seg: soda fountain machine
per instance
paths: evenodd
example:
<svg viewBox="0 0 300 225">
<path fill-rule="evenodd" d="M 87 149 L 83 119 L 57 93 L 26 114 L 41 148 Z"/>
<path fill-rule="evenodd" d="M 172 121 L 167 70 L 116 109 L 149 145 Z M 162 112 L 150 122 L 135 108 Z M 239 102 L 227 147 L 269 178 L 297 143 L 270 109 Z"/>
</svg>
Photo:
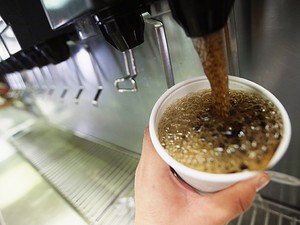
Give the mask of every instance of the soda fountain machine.
<svg viewBox="0 0 300 225">
<path fill-rule="evenodd" d="M 0 78 L 10 86 L 9 97 L 14 104 L 0 111 L 3 127 L 8 126 L 5 139 L 16 151 L 57 194 L 83 221 L 74 224 L 134 224 L 134 204 L 133 193 L 134 173 L 140 155 L 143 131 L 147 125 L 151 110 L 155 102 L 164 91 L 176 83 L 192 77 L 205 76 L 200 60 L 193 46 L 191 38 L 206 35 L 218 30 L 223 30 L 229 74 L 244 77 L 264 86 L 276 95 L 286 108 L 291 118 L 293 136 L 287 153 L 278 165 L 271 170 L 272 181 L 258 196 L 251 209 L 229 224 L 300 224 L 299 167 L 299 140 L 296 136 L 300 128 L 297 116 L 299 109 L 297 102 L 297 91 L 300 80 L 298 75 L 300 51 L 298 25 L 300 21 L 299 11 L 300 3 L 295 0 L 278 1 L 214 0 L 126 0 L 59 0 L 55 1 L 49 0 L 0 0 Z M 47 199 L 47 191 L 42 191 L 27 200 L 36 203 L 27 207 L 29 211 L 11 217 L 15 209 L 22 211 L 22 202 L 16 201 L 10 205 L 0 203 L 1 218 L 8 225 L 23 224 L 30 215 L 39 222 L 41 217 L 52 224 L 58 223 L 58 206 L 56 211 L 47 204 L 41 212 L 32 215 L 42 198 Z M 73 218 L 75 214 L 61 213 Z M 3 188 L 8 183 L 0 183 Z"/>
</svg>

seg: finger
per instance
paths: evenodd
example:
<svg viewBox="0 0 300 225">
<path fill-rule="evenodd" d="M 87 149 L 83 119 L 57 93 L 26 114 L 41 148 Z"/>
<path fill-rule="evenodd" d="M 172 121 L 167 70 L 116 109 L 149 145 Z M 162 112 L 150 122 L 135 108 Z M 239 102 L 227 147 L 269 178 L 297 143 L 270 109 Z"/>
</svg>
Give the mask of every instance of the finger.
<svg viewBox="0 0 300 225">
<path fill-rule="evenodd" d="M 262 173 L 251 179 L 244 181 L 238 183 L 224 190 L 207 197 L 218 206 L 220 212 L 218 212 L 221 218 L 223 217 L 224 221 L 228 222 L 242 213 L 246 211 L 250 208 L 255 197 L 257 192 L 269 183 L 270 178 L 266 173 Z"/>
</svg>

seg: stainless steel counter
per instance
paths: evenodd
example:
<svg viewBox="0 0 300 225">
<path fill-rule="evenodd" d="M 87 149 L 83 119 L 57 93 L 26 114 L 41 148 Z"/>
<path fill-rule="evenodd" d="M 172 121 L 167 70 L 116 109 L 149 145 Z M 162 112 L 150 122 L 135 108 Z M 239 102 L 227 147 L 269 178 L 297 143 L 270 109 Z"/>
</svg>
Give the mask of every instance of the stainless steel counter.
<svg viewBox="0 0 300 225">
<path fill-rule="evenodd" d="M 236 22 L 237 40 L 239 51 L 239 61 L 240 73 L 242 77 L 249 79 L 263 86 L 273 93 L 282 103 L 285 107 L 290 117 L 292 125 L 292 136 L 289 148 L 283 159 L 272 169 L 300 178 L 299 150 L 300 142 L 299 136 L 300 130 L 299 116 L 300 106 L 298 103 L 300 78 L 299 74 L 300 66 L 300 44 L 299 40 L 300 36 L 300 28 L 299 30 L 300 16 L 299 12 L 300 6 L 300 1 L 294 0 L 277 1 L 265 0 L 254 0 L 250 1 L 244 0 L 237 0 L 234 9 Z M 300 208 L 300 193 L 299 188 L 284 186 L 275 184 L 271 184 L 264 190 L 263 194 L 269 198 L 288 204 L 294 207 Z"/>
</svg>

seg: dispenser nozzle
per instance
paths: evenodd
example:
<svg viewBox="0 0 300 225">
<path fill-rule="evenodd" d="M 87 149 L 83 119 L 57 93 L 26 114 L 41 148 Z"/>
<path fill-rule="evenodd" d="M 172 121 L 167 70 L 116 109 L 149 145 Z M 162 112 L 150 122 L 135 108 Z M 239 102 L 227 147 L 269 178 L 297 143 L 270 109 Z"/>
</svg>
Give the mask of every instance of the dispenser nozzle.
<svg viewBox="0 0 300 225">
<path fill-rule="evenodd" d="M 97 13 L 95 16 L 96 21 L 100 28 L 106 41 L 107 41 L 117 49 L 123 52 L 127 50 L 131 49 L 143 43 L 144 39 L 143 35 L 144 31 L 144 23 L 143 19 L 141 15 L 143 11 L 143 5 L 138 5 L 132 4 L 124 5 L 125 3 L 117 6 L 113 5 L 112 6 L 108 6 Z"/>
<path fill-rule="evenodd" d="M 194 38 L 206 35 L 214 32 L 222 28 L 226 23 L 229 15 L 234 3 L 234 0 L 173 0 L 169 0 L 169 4 L 174 18 L 177 22 L 184 30 L 187 36 Z"/>
</svg>

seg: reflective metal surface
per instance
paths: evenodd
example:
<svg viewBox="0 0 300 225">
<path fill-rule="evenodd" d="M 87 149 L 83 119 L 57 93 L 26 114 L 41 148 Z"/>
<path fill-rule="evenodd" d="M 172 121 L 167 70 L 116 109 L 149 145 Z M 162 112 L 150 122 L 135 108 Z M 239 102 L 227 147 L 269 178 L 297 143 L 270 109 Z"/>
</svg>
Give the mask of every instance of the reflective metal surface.
<svg viewBox="0 0 300 225">
<path fill-rule="evenodd" d="M 173 86 L 175 81 L 174 80 L 174 76 L 173 72 L 172 63 L 170 57 L 169 49 L 165 31 L 163 24 L 163 23 L 158 20 L 152 18 L 150 14 L 148 13 L 143 13 L 142 15 L 143 17 L 145 22 L 149 24 L 154 26 L 155 31 L 159 49 L 164 69 L 165 77 L 166 77 L 167 87 L 169 88 Z"/>
<path fill-rule="evenodd" d="M 115 80 L 126 75 L 126 69 L 123 62 L 123 54 L 116 50 L 105 41 L 101 35 L 95 36 L 85 41 L 99 66 L 98 71 L 103 88 L 98 99 L 98 107 L 94 107 L 92 103 L 98 90 L 99 85 L 92 62 L 86 49 L 78 45 L 76 46 L 72 45 L 72 53 L 83 76 L 81 80 L 84 88 L 77 105 L 73 102 L 78 90 L 78 82 L 74 70 L 70 67 L 68 62 L 64 62 L 57 65 L 48 67 L 53 75 L 55 86 L 53 93 L 49 96 L 48 91 L 40 92 L 40 86 L 33 74 L 28 73 L 28 80 L 33 86 L 32 92 L 36 103 L 44 114 L 50 121 L 59 126 L 65 127 L 88 136 L 92 136 L 123 147 L 138 153 L 140 153 L 143 131 L 147 125 L 151 110 L 155 102 L 162 93 L 167 89 L 167 85 L 164 73 L 164 68 L 156 38 L 156 34 L 152 24 L 145 24 L 145 43 L 133 49 L 135 58 L 136 71 L 138 75 L 135 79 L 138 90 L 137 92 L 119 93 L 114 84 Z M 203 75 L 203 71 L 200 62 L 191 42 L 185 35 L 183 31 L 174 21 L 170 13 L 167 10 L 166 13 L 156 18 L 162 21 L 164 25 L 169 47 L 175 81 L 178 82 L 191 77 Z M 161 3 L 157 8 L 164 9 L 165 5 Z"/>
<path fill-rule="evenodd" d="M 44 8 L 49 21 L 51 26 L 53 29 L 58 27 L 68 22 L 73 18 L 79 15 L 91 7 L 89 1 L 73 0 L 72 1 L 68 0 L 58 0 L 54 1 L 48 0 L 42 0 L 41 2 Z"/>
<path fill-rule="evenodd" d="M 249 79 L 262 85 L 272 92 L 282 103 L 285 107 L 290 117 L 292 125 L 292 136 L 290 146 L 287 153 L 274 169 L 275 170 L 300 178 L 300 165 L 299 161 L 300 155 L 299 151 L 300 147 L 300 141 L 299 137 L 300 129 L 299 115 L 300 109 L 300 105 L 298 104 L 300 79 L 299 73 L 300 69 L 300 44 L 299 40 L 300 36 L 300 29 L 298 28 L 300 23 L 300 14 L 298 13 L 300 8 L 300 2 L 296 0 L 275 1 L 267 0 L 254 0 L 250 1 L 244 0 L 237 0 L 234 8 L 237 34 L 239 68 L 241 76 Z M 300 208 L 300 188 L 272 183 L 263 192 L 264 195 L 275 200 L 295 207 Z"/>
</svg>

